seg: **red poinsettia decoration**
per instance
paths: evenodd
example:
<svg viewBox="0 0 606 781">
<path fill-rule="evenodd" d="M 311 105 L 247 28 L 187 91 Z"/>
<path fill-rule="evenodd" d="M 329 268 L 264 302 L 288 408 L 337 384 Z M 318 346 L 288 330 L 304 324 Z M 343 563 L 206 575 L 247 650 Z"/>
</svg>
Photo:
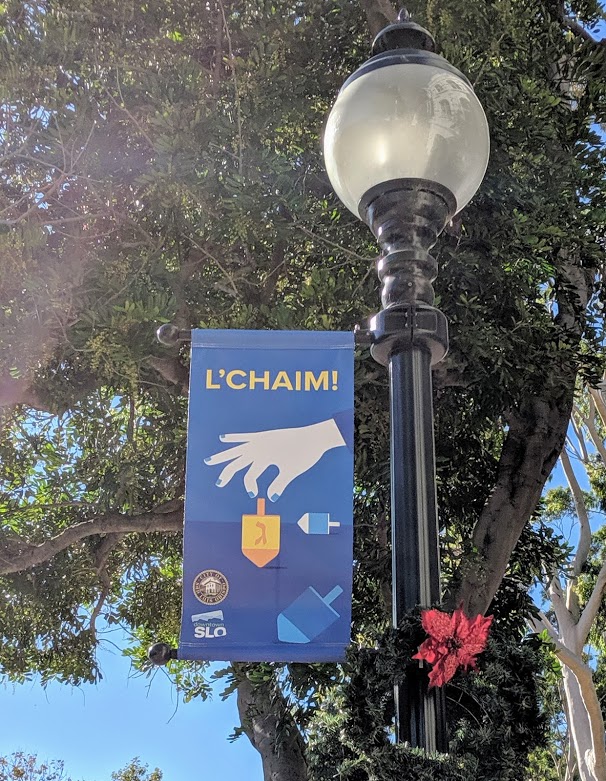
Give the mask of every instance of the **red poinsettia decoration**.
<svg viewBox="0 0 606 781">
<path fill-rule="evenodd" d="M 442 686 L 448 682 L 459 668 L 475 668 L 477 655 L 485 649 L 493 617 L 476 616 L 473 620 L 465 615 L 462 608 L 458 608 L 450 615 L 436 609 L 424 610 L 421 617 L 423 627 L 429 636 L 420 647 L 417 653 L 411 658 L 425 661 L 434 666 L 429 675 L 430 688 Z"/>
</svg>

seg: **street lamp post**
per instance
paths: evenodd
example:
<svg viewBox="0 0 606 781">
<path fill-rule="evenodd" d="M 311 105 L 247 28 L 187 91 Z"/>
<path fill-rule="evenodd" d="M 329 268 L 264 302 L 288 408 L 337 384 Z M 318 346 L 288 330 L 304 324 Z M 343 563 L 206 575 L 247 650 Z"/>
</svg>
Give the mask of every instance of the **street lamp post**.
<svg viewBox="0 0 606 781">
<path fill-rule="evenodd" d="M 437 274 L 437 263 L 429 252 L 449 220 L 470 201 L 484 177 L 489 155 L 489 136 L 485 114 L 466 77 L 437 54 L 432 36 L 402 11 L 397 22 L 381 31 L 373 43 L 373 56 L 346 81 L 330 114 L 325 133 L 324 151 L 327 171 L 335 191 L 347 208 L 368 224 L 384 252 L 376 264 L 381 285 L 382 310 L 370 320 L 373 358 L 389 368 L 391 431 L 391 494 L 393 623 L 396 628 L 408 610 L 440 601 L 438 530 L 436 500 L 431 367 L 444 357 L 449 346 L 446 316 L 434 307 L 433 281 Z M 430 751 L 448 750 L 442 690 L 428 690 L 426 670 L 414 663 L 408 666 L 403 684 L 395 688 L 396 739 Z"/>
</svg>

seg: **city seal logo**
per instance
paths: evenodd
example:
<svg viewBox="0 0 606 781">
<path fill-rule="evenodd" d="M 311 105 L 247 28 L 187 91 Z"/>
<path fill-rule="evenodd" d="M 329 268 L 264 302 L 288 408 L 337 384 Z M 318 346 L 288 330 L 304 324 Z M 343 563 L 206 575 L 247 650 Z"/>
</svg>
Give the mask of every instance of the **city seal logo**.
<svg viewBox="0 0 606 781">
<path fill-rule="evenodd" d="M 226 597 L 229 591 L 229 584 L 227 578 L 220 572 L 216 570 L 205 570 L 198 574 L 193 581 L 193 591 L 196 598 L 205 605 L 216 605 L 223 601 Z"/>
</svg>

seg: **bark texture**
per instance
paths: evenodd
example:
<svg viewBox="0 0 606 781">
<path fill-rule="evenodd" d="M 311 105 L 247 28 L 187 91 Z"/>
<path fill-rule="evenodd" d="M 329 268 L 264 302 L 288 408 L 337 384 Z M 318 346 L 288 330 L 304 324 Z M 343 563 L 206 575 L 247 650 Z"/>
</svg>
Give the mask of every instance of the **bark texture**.
<svg viewBox="0 0 606 781">
<path fill-rule="evenodd" d="M 386 26 L 395 22 L 397 14 L 392 4 L 389 0 L 360 0 L 360 4 L 366 15 L 371 36 L 373 38 Z"/>
<path fill-rule="evenodd" d="M 451 607 L 463 603 L 464 610 L 470 616 L 486 612 L 506 571 L 511 553 L 539 500 L 546 481 L 550 474 L 564 445 L 573 402 L 572 388 L 568 393 L 558 398 L 530 398 L 525 400 L 516 414 L 511 415 L 509 429 L 502 451 L 499 463 L 497 481 L 474 530 L 473 541 L 477 554 L 466 562 L 461 572 L 461 585 L 457 591 L 449 595 L 447 601 Z"/>
<path fill-rule="evenodd" d="M 604 781 L 606 777 L 606 756 L 604 750 L 603 721 L 600 729 L 601 714 L 599 701 L 592 681 L 591 670 L 584 664 L 585 669 L 578 668 L 577 675 L 565 665 L 563 669 L 564 690 L 568 706 L 570 735 L 577 761 L 577 768 L 581 781 Z"/>
<path fill-rule="evenodd" d="M 572 467 L 568 454 L 564 451 L 561 458 L 580 526 L 579 539 L 574 557 L 563 582 L 558 574 L 552 578 L 549 588 L 553 620 L 542 613 L 539 621 L 532 622 L 533 630 L 540 631 L 546 629 L 554 645 L 555 652 L 562 664 L 562 685 L 561 690 L 568 728 L 571 752 L 568 764 L 568 777 L 571 777 L 571 767 L 575 763 L 579 778 L 583 781 L 604 781 L 606 777 L 606 750 L 604 740 L 604 720 L 591 669 L 584 659 L 584 650 L 601 605 L 606 584 L 606 561 L 602 565 L 587 601 L 582 605 L 578 591 L 578 578 L 585 569 L 591 554 L 591 529 L 584 494 Z M 597 431 L 596 426 L 585 426 L 591 436 L 591 430 Z M 587 451 L 583 444 L 586 466 L 589 462 Z"/>
<path fill-rule="evenodd" d="M 307 781 L 308 777 L 305 755 L 305 745 L 297 726 L 288 711 L 285 699 L 275 681 L 261 686 L 253 686 L 241 666 L 233 665 L 240 677 L 238 688 L 238 709 L 242 726 L 248 738 L 261 755 L 263 767 L 264 781 Z"/>
</svg>

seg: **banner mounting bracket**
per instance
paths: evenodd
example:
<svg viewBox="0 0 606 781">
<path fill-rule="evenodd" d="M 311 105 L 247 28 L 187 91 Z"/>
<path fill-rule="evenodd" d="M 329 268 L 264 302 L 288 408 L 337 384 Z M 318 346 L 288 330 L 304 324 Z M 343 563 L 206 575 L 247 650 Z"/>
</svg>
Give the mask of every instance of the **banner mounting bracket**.
<svg viewBox="0 0 606 781">
<path fill-rule="evenodd" d="M 165 323 L 156 330 L 156 339 L 163 345 L 169 347 L 174 347 L 181 343 L 191 342 L 191 329 L 181 329 L 173 323 Z M 357 325 L 353 329 L 355 345 L 359 347 L 370 346 L 372 343 L 372 332 L 365 327 Z"/>
</svg>

